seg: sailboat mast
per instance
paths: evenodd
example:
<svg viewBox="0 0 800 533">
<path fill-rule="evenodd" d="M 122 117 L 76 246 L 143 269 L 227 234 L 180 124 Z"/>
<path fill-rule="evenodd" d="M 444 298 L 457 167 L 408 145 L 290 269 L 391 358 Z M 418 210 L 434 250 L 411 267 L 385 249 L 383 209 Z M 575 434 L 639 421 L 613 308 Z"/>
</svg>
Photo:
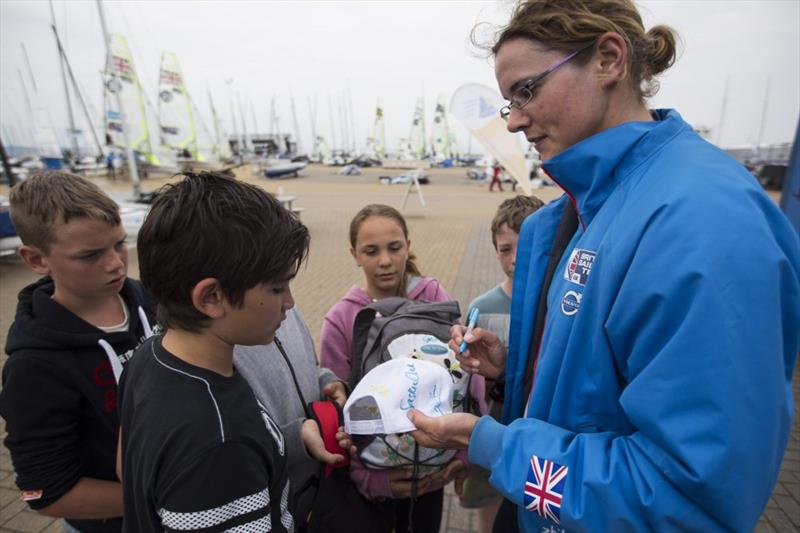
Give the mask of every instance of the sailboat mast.
<svg viewBox="0 0 800 533">
<path fill-rule="evenodd" d="M 74 117 L 68 87 L 63 61 L 62 55 L 59 53 L 59 65 L 61 73 L 62 83 L 66 100 L 70 130 L 69 138 L 71 142 L 72 152 L 76 158 L 80 158 L 80 154 L 77 139 Z M 56 31 L 56 20 L 52 0 L 49 0 L 49 4 L 54 32 Z M 60 51 L 60 44 L 56 38 L 59 49 Z"/>
<path fill-rule="evenodd" d="M 356 152 L 356 139 L 355 130 L 356 132 L 354 113 L 352 99 L 352 94 L 351 89 L 350 82 L 351 81 L 347 80 L 347 101 L 349 108 L 350 127 L 351 135 L 351 146 L 354 153 Z"/>
<path fill-rule="evenodd" d="M 20 44 L 22 49 L 29 76 L 31 78 L 31 82 L 34 90 L 34 94 L 38 94 L 38 89 L 31 67 L 29 59 L 25 45 L 21 42 Z M 27 97 L 27 92 L 26 95 Z"/>
<path fill-rule="evenodd" d="M 229 134 L 237 141 L 238 149 L 238 154 L 240 159 L 240 163 L 243 163 L 244 159 L 243 151 L 243 147 L 238 139 L 237 135 L 238 131 L 236 120 L 234 102 L 232 88 L 231 86 L 235 78 L 230 78 L 225 80 L 225 82 L 228 86 L 229 98 L 229 104 L 232 121 L 232 125 L 233 131 Z"/>
<path fill-rule="evenodd" d="M 347 117 L 347 113 L 345 99 L 343 93 L 340 93 L 338 100 L 338 109 L 341 123 L 342 131 L 342 143 L 343 149 L 346 153 L 350 151 L 349 131 L 348 129 L 349 125 Z"/>
<path fill-rule="evenodd" d="M 763 139 L 763 137 L 766 121 L 769 97 L 771 77 L 767 76 L 766 83 L 765 92 L 758 135 L 756 147 L 760 149 Z"/>
<path fill-rule="evenodd" d="M 20 70 L 17 68 L 17 72 L 20 79 L 20 83 L 22 88 L 26 103 L 30 118 L 31 124 L 33 124 L 34 118 L 33 108 L 26 87 L 23 76 Z"/>
<path fill-rule="evenodd" d="M 332 136 L 332 147 L 335 152 L 337 144 L 336 139 L 336 127 L 334 118 L 334 114 L 331 101 L 330 93 L 328 93 L 328 97 L 329 109 L 331 128 Z"/>
<path fill-rule="evenodd" d="M 298 154 L 302 153 L 301 146 L 299 125 L 296 112 L 295 104 L 293 96 L 290 90 L 290 95 L 291 109 L 293 120 L 293 124 L 295 132 L 295 153 Z"/>
<path fill-rule="evenodd" d="M 135 200 L 141 197 L 141 191 L 139 174 L 133 150 L 129 139 L 125 113 L 119 91 L 115 92 L 115 98 L 119 115 L 129 172 L 131 177 L 134 199 Z M 106 48 L 106 62 L 105 71 L 114 79 L 116 78 L 112 66 L 113 57 L 111 52 L 110 37 L 106 23 L 102 0 L 97 0 L 97 4 Z"/>
<path fill-rule="evenodd" d="M 311 122 L 312 132 L 312 157 L 316 158 L 318 154 L 317 134 L 316 123 L 316 93 L 313 108 L 310 96 L 308 96 L 307 101 L 309 108 L 309 114 Z"/>
<path fill-rule="evenodd" d="M 242 141 L 242 145 L 246 150 L 248 147 L 247 141 L 248 137 L 244 110 L 242 103 L 241 93 L 237 92 L 237 96 L 238 104 L 242 126 L 242 132 L 241 137 Z"/>
<path fill-rule="evenodd" d="M 257 134 L 259 129 L 258 128 L 256 113 L 253 101 L 252 99 L 248 98 L 252 115 L 253 121 L 253 125 L 254 129 L 253 136 L 254 138 Z M 254 145 L 251 137 L 251 143 L 254 147 Z"/>
<path fill-rule="evenodd" d="M 73 90 L 78 97 L 79 103 L 80 103 L 96 146 L 98 150 L 99 155 L 102 156 L 102 148 L 98 138 L 96 132 L 92 126 L 91 118 L 88 109 L 87 105 L 82 93 L 79 88 L 73 73 L 65 51 L 61 43 L 56 27 L 53 24 L 52 28 L 56 39 L 61 60 L 65 66 L 66 64 L 67 72 L 73 85 Z"/>
<path fill-rule="evenodd" d="M 715 143 L 719 148 L 721 145 L 722 133 L 726 111 L 729 89 L 730 75 L 727 75 L 726 78 L 722 101 L 721 104 L 720 116 L 717 128 L 716 135 Z"/>
</svg>

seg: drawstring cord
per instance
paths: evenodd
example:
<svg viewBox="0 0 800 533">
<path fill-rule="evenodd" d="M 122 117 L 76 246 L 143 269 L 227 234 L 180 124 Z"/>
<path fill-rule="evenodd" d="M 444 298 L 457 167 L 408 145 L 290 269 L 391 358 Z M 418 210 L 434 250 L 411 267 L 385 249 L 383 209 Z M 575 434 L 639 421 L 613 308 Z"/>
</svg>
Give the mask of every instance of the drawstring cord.
<svg viewBox="0 0 800 533">
<path fill-rule="evenodd" d="M 97 342 L 104 351 L 111 366 L 115 381 L 118 385 L 123 368 L 123 366 L 113 347 L 104 339 L 99 339 Z M 140 305 L 138 309 L 138 314 L 144 335 L 145 338 L 149 338 L 153 335 L 153 331 L 150 325 L 145 312 Z"/>
<path fill-rule="evenodd" d="M 413 533 L 413 514 L 414 504 L 417 496 L 419 465 L 419 446 L 415 441 L 414 448 L 414 460 L 412 474 L 412 480 L 411 495 L 409 503 L 408 522 L 407 533 Z"/>
</svg>

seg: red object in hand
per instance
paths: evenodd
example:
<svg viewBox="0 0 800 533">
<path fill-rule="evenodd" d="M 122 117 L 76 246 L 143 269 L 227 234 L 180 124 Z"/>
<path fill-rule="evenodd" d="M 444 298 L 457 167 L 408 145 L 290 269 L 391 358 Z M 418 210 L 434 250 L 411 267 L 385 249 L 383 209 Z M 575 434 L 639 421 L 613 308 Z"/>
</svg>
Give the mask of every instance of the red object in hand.
<svg viewBox="0 0 800 533">
<path fill-rule="evenodd" d="M 339 427 L 343 425 L 344 421 L 342 408 L 335 401 L 330 400 L 326 401 L 319 401 L 310 403 L 309 407 L 315 421 L 319 426 L 321 435 L 327 451 L 334 454 L 338 454 L 343 456 L 344 460 L 334 465 L 325 464 L 324 474 L 327 478 L 332 473 L 333 469 L 349 466 L 349 454 L 339 446 L 336 436 Z"/>
</svg>

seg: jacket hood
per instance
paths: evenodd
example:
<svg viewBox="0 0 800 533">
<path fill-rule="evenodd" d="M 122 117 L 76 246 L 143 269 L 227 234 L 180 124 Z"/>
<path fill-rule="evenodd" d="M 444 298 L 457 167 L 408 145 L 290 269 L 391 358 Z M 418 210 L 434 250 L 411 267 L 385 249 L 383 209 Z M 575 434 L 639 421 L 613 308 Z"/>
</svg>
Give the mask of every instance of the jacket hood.
<svg viewBox="0 0 800 533">
<path fill-rule="evenodd" d="M 666 109 L 652 110 L 653 122 L 629 122 L 604 131 L 585 139 L 545 162 L 542 166 L 547 173 L 567 194 L 575 205 L 581 225 L 585 229 L 608 197 L 632 169 L 626 167 L 625 161 L 634 161 L 637 165 L 653 155 L 668 139 L 690 128 L 676 111 Z"/>
<path fill-rule="evenodd" d="M 52 299 L 54 288 L 53 280 L 48 276 L 24 288 L 19 294 L 15 319 L 9 331 L 6 347 L 6 351 L 9 355 L 16 351 L 26 349 L 44 350 L 55 349 L 99 349 L 98 343 L 101 339 L 113 346 L 117 344 L 129 342 L 130 332 L 107 333 L 86 322 Z M 126 279 L 120 294 L 127 304 L 129 313 L 129 331 L 139 333 L 143 335 L 150 331 L 150 324 L 142 324 L 140 308 L 152 316 L 154 308 L 153 302 L 145 293 L 141 285 Z"/>
</svg>

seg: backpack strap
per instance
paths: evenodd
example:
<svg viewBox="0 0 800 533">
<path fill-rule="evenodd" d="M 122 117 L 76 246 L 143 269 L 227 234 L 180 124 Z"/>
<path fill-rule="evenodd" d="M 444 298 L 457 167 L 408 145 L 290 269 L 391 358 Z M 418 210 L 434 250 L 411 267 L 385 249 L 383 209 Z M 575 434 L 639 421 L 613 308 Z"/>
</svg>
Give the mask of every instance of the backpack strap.
<svg viewBox="0 0 800 533">
<path fill-rule="evenodd" d="M 366 306 L 357 313 L 354 321 L 353 332 L 353 341 L 351 355 L 351 373 L 349 381 L 350 388 L 353 389 L 363 376 L 362 365 L 362 357 L 369 339 L 370 330 L 375 319 L 379 316 L 385 317 L 392 315 L 401 307 L 410 300 L 399 297 L 391 297 L 378 300 L 371 303 Z"/>
</svg>

